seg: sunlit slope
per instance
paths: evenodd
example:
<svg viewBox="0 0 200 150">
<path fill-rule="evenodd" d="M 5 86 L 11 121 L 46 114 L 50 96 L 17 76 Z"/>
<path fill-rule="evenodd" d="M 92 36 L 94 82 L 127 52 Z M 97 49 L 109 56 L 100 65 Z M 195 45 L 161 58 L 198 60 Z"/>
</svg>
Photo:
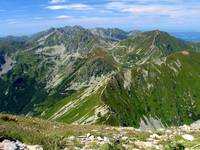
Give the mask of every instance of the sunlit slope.
<svg viewBox="0 0 200 150">
<path fill-rule="evenodd" d="M 200 54 L 185 51 L 175 53 L 163 58 L 154 60 L 154 61 L 148 63 L 132 69 L 123 70 L 120 74 L 114 75 L 106 87 L 102 99 L 105 104 L 108 105 L 112 112 L 111 120 L 107 123 L 117 125 L 123 125 L 128 126 L 132 125 L 137 127 L 141 126 L 142 120 L 148 124 L 148 118 L 153 118 L 158 121 L 157 123 L 164 125 L 178 125 L 186 123 L 190 123 L 195 120 L 198 120 L 200 116 L 200 103 L 199 99 L 200 95 L 200 71 L 199 67 L 200 63 Z"/>
<path fill-rule="evenodd" d="M 188 43 L 172 36 L 165 32 L 162 32 L 158 30 L 154 30 L 156 31 L 145 32 L 141 33 L 136 36 L 130 37 L 126 39 L 121 41 L 114 46 L 112 50 L 113 57 L 120 63 L 127 67 L 143 64 L 147 61 L 167 55 L 174 52 L 184 50 L 191 49 Z"/>
<path fill-rule="evenodd" d="M 77 124 L 104 124 L 128 126 L 132 126 L 144 128 L 151 128 L 162 127 L 168 125 L 177 125 L 190 122 L 199 119 L 199 71 L 199 43 L 189 43 L 173 37 L 165 32 L 157 31 L 128 33 L 117 29 L 98 29 L 98 33 L 78 26 L 54 29 L 54 28 L 34 35 L 30 37 L 13 38 L 9 37 L 0 40 L 0 106 L 0 112 L 29 115 L 45 119 Z"/>
</svg>

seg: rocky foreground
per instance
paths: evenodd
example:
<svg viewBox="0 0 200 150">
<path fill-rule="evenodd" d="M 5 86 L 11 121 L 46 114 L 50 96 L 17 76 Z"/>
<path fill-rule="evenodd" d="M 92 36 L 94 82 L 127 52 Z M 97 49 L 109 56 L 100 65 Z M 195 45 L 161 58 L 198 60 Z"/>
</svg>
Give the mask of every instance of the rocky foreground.
<svg viewBox="0 0 200 150">
<path fill-rule="evenodd" d="M 17 140 L 18 141 L 5 139 L 0 143 L 0 150 L 43 150 L 42 146 L 36 145 L 30 145 L 24 144 Z"/>
<path fill-rule="evenodd" d="M 140 129 L 130 128 L 132 127 L 125 128 L 121 127 L 101 126 L 87 126 L 69 125 L 38 120 L 27 117 L 19 117 L 7 115 L 0 115 L 0 150 L 37 150 L 50 149 L 55 150 L 59 149 L 68 150 L 74 149 L 81 150 L 89 150 L 98 149 L 107 150 L 111 149 L 127 150 L 131 149 L 160 150 L 181 150 L 200 149 L 200 122 L 196 122 L 190 125 L 191 126 L 185 125 L 179 127 L 175 127 L 158 129 L 154 131 L 141 131 Z"/>
</svg>

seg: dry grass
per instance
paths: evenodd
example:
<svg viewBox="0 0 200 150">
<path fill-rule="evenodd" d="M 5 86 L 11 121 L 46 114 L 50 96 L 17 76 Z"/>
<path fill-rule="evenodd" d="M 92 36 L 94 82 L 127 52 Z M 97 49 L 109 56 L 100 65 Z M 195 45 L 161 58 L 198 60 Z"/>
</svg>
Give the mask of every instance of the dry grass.
<svg viewBox="0 0 200 150">
<path fill-rule="evenodd" d="M 66 146 L 66 138 L 72 135 L 76 137 L 85 135 L 89 133 L 96 136 L 102 136 L 113 137 L 113 135 L 119 134 L 122 132 L 119 129 L 114 127 L 109 126 L 83 125 L 72 125 L 61 123 L 46 121 L 38 119 L 34 119 L 30 117 L 19 116 L 15 116 L 4 114 L 0 114 L 0 135 L 3 136 L 13 138 L 21 141 L 28 144 L 37 144 L 41 145 L 46 149 L 51 150 L 58 149 L 62 149 Z M 147 133 L 145 133 L 134 130 L 127 130 L 123 129 L 124 133 L 131 138 L 140 139 L 144 139 L 148 137 L 150 135 Z M 77 142 L 73 143 L 77 146 L 83 146 L 79 143 Z"/>
</svg>

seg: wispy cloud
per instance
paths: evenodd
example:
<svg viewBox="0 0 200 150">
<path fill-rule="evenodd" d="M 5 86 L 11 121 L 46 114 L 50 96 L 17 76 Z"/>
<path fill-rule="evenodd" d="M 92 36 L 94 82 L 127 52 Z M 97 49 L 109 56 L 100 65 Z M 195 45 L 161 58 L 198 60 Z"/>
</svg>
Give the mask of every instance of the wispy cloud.
<svg viewBox="0 0 200 150">
<path fill-rule="evenodd" d="M 163 13 L 167 13 L 173 10 L 170 8 L 165 7 L 167 6 L 157 5 L 136 5 L 120 2 L 111 2 L 106 5 L 106 9 L 111 10 L 117 10 L 123 12 L 129 12 L 134 14 L 141 13 L 159 13 L 159 14 Z"/>
<path fill-rule="evenodd" d="M 9 24 L 17 24 L 22 22 L 18 20 L 13 18 L 14 19 L 8 19 L 4 21 L 7 22 Z"/>
<path fill-rule="evenodd" d="M 55 4 L 62 3 L 66 1 L 64 0 L 49 0 L 50 3 Z"/>
<path fill-rule="evenodd" d="M 54 5 L 48 6 L 45 8 L 52 10 L 62 10 L 66 9 L 71 10 L 78 10 L 81 11 L 94 9 L 88 5 L 82 4 L 69 4 L 67 5 Z"/>
<path fill-rule="evenodd" d="M 56 19 L 60 19 L 64 20 L 67 19 L 71 19 L 72 17 L 73 16 L 61 15 L 59 16 L 57 16 Z"/>
<path fill-rule="evenodd" d="M 110 2 L 105 5 L 105 9 L 110 10 L 127 13 L 129 13 L 133 15 L 143 14 L 144 15 L 164 15 L 172 17 L 186 16 L 191 15 L 196 15 L 200 13 L 200 9 L 193 6 L 191 7 L 193 8 L 188 8 L 188 6 L 175 5 L 171 6 L 173 5 L 151 4 L 130 4 L 126 2 Z M 180 1 L 181 0 L 176 0 L 176 2 Z M 144 0 L 142 1 L 146 1 L 148 0 Z"/>
</svg>

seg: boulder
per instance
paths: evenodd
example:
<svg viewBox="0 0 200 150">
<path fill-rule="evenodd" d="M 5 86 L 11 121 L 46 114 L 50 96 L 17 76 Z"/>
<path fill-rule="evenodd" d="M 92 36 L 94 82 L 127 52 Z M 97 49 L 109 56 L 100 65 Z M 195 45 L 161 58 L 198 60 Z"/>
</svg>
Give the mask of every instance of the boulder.
<svg viewBox="0 0 200 150">
<path fill-rule="evenodd" d="M 98 141 L 103 141 L 103 140 L 99 135 L 97 138 Z"/>
<path fill-rule="evenodd" d="M 0 145 L 0 150 L 19 150 L 17 149 L 22 150 L 43 150 L 42 146 L 38 145 L 28 145 L 24 144 L 19 141 L 15 141 L 5 140 L 1 142 Z"/>
<path fill-rule="evenodd" d="M 104 137 L 104 139 L 103 139 L 105 143 L 110 143 L 110 141 L 108 137 Z"/>
<path fill-rule="evenodd" d="M 71 136 L 67 138 L 72 141 L 76 139 L 76 137 L 75 136 Z"/>
<path fill-rule="evenodd" d="M 92 141 L 94 141 L 95 138 L 94 135 L 92 135 L 88 138 Z"/>
<path fill-rule="evenodd" d="M 17 144 L 15 142 L 7 140 L 4 140 L 4 141 L 0 143 L 0 147 L 3 147 L 3 150 L 14 150 L 18 148 Z"/>
<path fill-rule="evenodd" d="M 87 138 L 91 136 L 90 132 L 89 134 L 88 132 L 86 136 Z"/>
<path fill-rule="evenodd" d="M 153 143 L 149 142 L 137 141 L 136 142 L 135 140 L 134 145 L 140 149 L 144 149 L 153 148 L 154 147 Z"/>
<path fill-rule="evenodd" d="M 200 128 L 200 120 L 197 121 L 191 124 L 191 129 L 195 130 L 199 130 Z"/>
<path fill-rule="evenodd" d="M 29 150 L 43 150 L 43 148 L 39 145 L 28 145 L 25 147 Z"/>
<path fill-rule="evenodd" d="M 174 132 L 168 129 L 164 132 L 167 134 L 168 134 L 168 135 L 173 133 Z"/>
<path fill-rule="evenodd" d="M 129 138 L 125 136 L 121 138 L 123 141 L 129 140 L 127 139 Z"/>
<path fill-rule="evenodd" d="M 180 131 L 185 132 L 190 132 L 191 131 L 191 127 L 187 125 L 184 125 L 179 127 Z"/>
<path fill-rule="evenodd" d="M 183 136 L 182 134 L 182 138 L 188 141 L 193 141 L 194 139 L 194 137 L 193 136 L 188 134 L 184 134 Z"/>
<path fill-rule="evenodd" d="M 151 136 L 150 134 L 150 138 L 155 139 L 160 139 L 160 136 L 156 134 L 152 134 Z"/>
</svg>

